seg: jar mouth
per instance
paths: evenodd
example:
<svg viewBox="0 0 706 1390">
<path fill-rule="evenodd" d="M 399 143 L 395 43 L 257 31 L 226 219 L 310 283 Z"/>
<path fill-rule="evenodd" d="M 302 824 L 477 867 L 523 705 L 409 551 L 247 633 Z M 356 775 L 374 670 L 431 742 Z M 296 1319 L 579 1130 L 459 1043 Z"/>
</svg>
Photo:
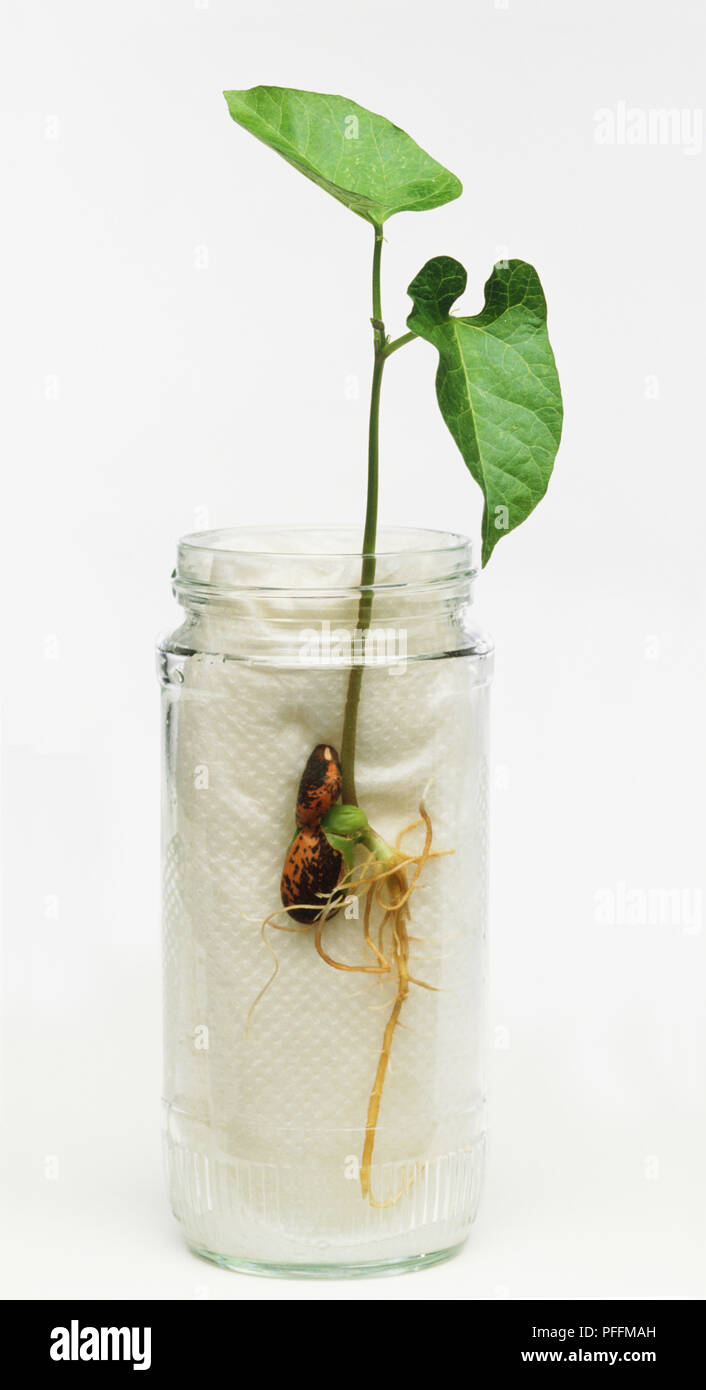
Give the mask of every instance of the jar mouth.
<svg viewBox="0 0 706 1390">
<path fill-rule="evenodd" d="M 299 595 L 344 595 L 364 588 L 371 591 L 414 590 L 451 586 L 458 592 L 459 585 L 468 589 L 475 574 L 470 539 L 454 532 L 396 526 L 380 526 L 375 550 L 376 568 L 374 583 L 361 585 L 361 533 L 359 527 L 284 524 L 279 526 L 257 526 L 204 531 L 185 536 L 179 541 L 177 567 L 173 579 L 175 593 L 185 601 L 223 600 L 246 591 Z"/>
</svg>

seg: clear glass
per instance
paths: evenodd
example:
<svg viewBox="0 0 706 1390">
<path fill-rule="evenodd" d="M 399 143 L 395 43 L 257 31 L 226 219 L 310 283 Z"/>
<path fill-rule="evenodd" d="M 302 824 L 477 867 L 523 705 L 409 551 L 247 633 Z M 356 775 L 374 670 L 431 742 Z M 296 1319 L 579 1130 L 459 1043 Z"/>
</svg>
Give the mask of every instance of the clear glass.
<svg viewBox="0 0 706 1390">
<path fill-rule="evenodd" d="M 360 564 L 354 530 L 292 528 L 207 532 L 181 541 L 173 584 L 185 618 L 158 650 L 163 709 L 163 751 L 165 1150 L 171 1204 L 192 1249 L 230 1268 L 279 1275 L 346 1276 L 411 1269 L 446 1258 L 462 1245 L 476 1212 L 483 1168 L 488 716 L 493 646 L 468 624 L 473 572 L 468 540 L 440 532 L 393 529 L 380 532 L 370 631 L 364 641 L 357 628 Z M 281 907 L 280 878 L 294 833 L 299 780 L 314 746 L 340 747 L 347 687 L 352 666 L 363 667 L 354 765 L 359 804 L 396 859 L 377 858 L 359 845 L 352 871 L 342 866 L 344 906 L 321 922 L 299 924 Z"/>
</svg>

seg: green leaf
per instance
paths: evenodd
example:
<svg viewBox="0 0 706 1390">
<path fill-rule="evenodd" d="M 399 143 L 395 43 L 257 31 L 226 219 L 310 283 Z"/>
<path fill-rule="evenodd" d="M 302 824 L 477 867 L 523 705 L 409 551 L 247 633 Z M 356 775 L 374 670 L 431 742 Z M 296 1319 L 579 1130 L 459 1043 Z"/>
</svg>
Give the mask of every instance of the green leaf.
<svg viewBox="0 0 706 1390">
<path fill-rule="evenodd" d="M 333 849 L 340 853 L 344 861 L 345 870 L 348 873 L 353 869 L 355 860 L 354 853 L 356 841 L 345 836 L 339 836 L 328 830 L 322 825 L 326 839 Z"/>
<path fill-rule="evenodd" d="M 343 856 L 346 871 L 350 872 L 354 865 L 354 850 L 361 837 L 368 827 L 367 815 L 357 805 L 347 804 L 335 804 L 321 818 L 321 827 L 330 845 Z"/>
<path fill-rule="evenodd" d="M 563 413 L 560 386 L 546 325 L 546 301 L 534 267 L 516 259 L 494 269 L 485 286 L 485 306 L 473 317 L 450 317 L 449 309 L 466 288 L 466 270 L 451 257 L 437 257 L 426 264 L 408 288 L 414 307 L 407 321 L 409 329 L 438 348 L 439 364 L 436 380 L 437 397 L 443 417 L 485 499 L 482 528 L 482 565 L 486 564 L 498 539 L 524 521 L 545 494 L 560 440 Z"/>
<path fill-rule="evenodd" d="M 228 91 L 224 93 L 232 118 L 318 185 L 360 216 L 377 226 L 397 212 L 434 209 L 458 197 L 463 189 L 458 179 L 424 151 L 408 135 L 391 122 L 343 97 L 284 88 L 260 86 L 246 91 Z"/>
</svg>

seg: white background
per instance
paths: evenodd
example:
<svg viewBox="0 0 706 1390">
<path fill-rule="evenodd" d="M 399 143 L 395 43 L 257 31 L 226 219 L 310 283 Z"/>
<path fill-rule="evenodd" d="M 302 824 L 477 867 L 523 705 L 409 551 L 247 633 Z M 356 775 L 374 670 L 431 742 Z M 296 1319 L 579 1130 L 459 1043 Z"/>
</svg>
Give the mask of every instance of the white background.
<svg viewBox="0 0 706 1390">
<path fill-rule="evenodd" d="M 597 110 L 697 108 L 703 98 L 704 20 L 697 1 L 480 0 L 286 4 L 265 0 L 4 0 L 2 47 L 2 409 L 6 494 L 3 526 L 4 792 L 3 1112 L 9 1296 L 411 1299 L 702 1296 L 706 1153 L 704 1111 L 703 737 L 706 672 L 703 593 L 704 437 L 703 151 L 698 147 L 597 143 Z M 369 228 L 231 123 L 220 90 L 263 82 L 342 93 L 392 118 L 465 181 L 465 197 L 440 211 L 390 221 L 384 268 L 385 315 L 392 333 L 403 331 L 407 283 L 430 255 L 452 253 L 469 267 L 465 312 L 476 312 L 492 262 L 507 253 L 534 262 L 545 286 L 567 410 L 564 439 L 548 497 L 521 531 L 502 542 L 477 590 L 478 617 L 497 637 L 492 825 L 491 1158 L 485 1199 L 467 1250 L 453 1263 L 406 1279 L 325 1286 L 269 1283 L 221 1272 L 187 1254 L 164 1198 L 159 1155 L 160 1027 L 158 824 L 158 703 L 151 651 L 155 634 L 176 622 L 168 584 L 177 535 L 204 526 L 361 516 L 370 343 Z M 382 411 L 382 518 L 478 532 L 481 501 L 436 410 L 432 348 L 416 342 L 389 364 Z M 620 884 L 639 915 L 649 889 L 678 893 L 663 921 L 626 921 Z"/>
</svg>

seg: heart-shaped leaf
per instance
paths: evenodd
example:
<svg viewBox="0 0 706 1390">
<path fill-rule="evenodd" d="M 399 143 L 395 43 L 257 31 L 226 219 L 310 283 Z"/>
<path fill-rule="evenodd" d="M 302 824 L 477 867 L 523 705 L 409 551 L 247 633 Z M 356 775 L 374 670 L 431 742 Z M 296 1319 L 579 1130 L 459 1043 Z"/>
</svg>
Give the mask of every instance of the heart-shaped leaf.
<svg viewBox="0 0 706 1390">
<path fill-rule="evenodd" d="M 360 216 L 379 227 L 396 212 L 434 209 L 458 197 L 463 189 L 459 180 L 418 146 L 407 134 L 384 118 L 343 97 L 285 88 L 263 86 L 244 91 L 228 91 L 224 93 L 232 118 L 314 182 Z"/>
<path fill-rule="evenodd" d="M 485 499 L 482 528 L 482 562 L 485 566 L 497 541 L 527 518 L 546 491 L 561 436 L 562 416 L 561 390 L 546 325 L 546 301 L 534 267 L 517 259 L 495 267 L 485 286 L 485 304 L 481 313 L 472 317 L 450 317 L 449 309 L 466 288 L 466 270 L 451 257 L 439 257 L 427 262 L 407 290 L 415 305 L 408 319 L 408 328 L 437 347 L 440 359 L 436 380 L 437 397 L 443 417 Z"/>
</svg>

